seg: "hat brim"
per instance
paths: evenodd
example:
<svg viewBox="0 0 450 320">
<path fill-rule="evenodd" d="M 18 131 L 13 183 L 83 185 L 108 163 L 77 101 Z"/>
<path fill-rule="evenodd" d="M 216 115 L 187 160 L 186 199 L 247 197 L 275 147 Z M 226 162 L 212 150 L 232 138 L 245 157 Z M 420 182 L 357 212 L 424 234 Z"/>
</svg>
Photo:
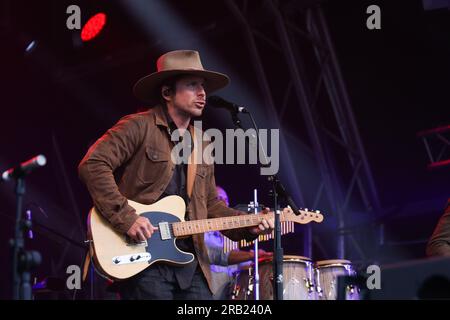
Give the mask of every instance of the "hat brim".
<svg viewBox="0 0 450 320">
<path fill-rule="evenodd" d="M 164 81 L 175 76 L 184 75 L 192 75 L 201 77 L 205 79 L 204 87 L 207 94 L 218 90 L 228 85 L 230 81 L 229 77 L 224 74 L 207 70 L 167 70 L 153 73 L 142 78 L 137 81 L 133 88 L 134 95 L 143 102 L 154 104 L 159 104 L 161 95 L 160 88 Z"/>
</svg>

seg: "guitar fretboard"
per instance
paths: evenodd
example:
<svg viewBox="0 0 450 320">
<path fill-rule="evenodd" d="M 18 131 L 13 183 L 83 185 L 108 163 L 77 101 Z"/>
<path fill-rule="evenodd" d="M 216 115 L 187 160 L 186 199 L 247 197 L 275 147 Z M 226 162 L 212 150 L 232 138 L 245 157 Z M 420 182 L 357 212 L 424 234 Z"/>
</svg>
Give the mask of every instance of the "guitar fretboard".
<svg viewBox="0 0 450 320">
<path fill-rule="evenodd" d="M 274 216 L 273 212 L 266 214 L 255 214 L 234 216 L 218 218 L 207 219 L 173 223 L 172 226 L 174 235 L 177 237 L 181 236 L 185 236 L 213 231 L 229 230 L 232 229 L 242 228 L 259 225 L 263 219 L 268 219 Z M 283 213 L 281 213 L 280 220 L 283 221 L 284 217 Z"/>
</svg>

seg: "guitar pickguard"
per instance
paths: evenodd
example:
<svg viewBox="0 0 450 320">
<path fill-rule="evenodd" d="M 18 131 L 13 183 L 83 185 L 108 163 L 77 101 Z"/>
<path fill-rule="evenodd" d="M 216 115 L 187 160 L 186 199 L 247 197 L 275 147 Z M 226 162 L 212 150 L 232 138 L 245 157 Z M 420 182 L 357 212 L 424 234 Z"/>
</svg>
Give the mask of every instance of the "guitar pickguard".
<svg viewBox="0 0 450 320">
<path fill-rule="evenodd" d="M 151 259 L 147 262 L 150 264 L 157 261 L 164 261 L 182 265 L 193 261 L 194 257 L 192 254 L 180 250 L 176 245 L 176 238 L 174 237 L 170 227 L 169 226 L 168 230 L 164 230 L 162 234 L 160 230 L 155 231 L 151 238 L 147 240 L 148 244 L 146 251 L 151 254 Z M 164 225 L 165 223 L 172 224 L 170 223 L 180 222 L 180 219 L 174 215 L 162 212 L 145 212 L 140 215 L 148 218 L 153 226 L 159 226 L 160 224 Z M 167 231 L 170 231 L 170 237 L 168 237 Z"/>
</svg>

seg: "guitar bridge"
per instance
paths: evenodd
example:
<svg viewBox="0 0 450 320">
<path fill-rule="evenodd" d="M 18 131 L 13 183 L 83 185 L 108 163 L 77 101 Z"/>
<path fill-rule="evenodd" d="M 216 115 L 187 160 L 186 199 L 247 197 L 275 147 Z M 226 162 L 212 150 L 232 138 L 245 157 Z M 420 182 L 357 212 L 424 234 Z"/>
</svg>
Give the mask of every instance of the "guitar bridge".
<svg viewBox="0 0 450 320">
<path fill-rule="evenodd" d="M 127 246 L 141 246 L 145 247 L 148 246 L 147 240 L 143 241 L 137 241 L 133 239 L 127 235 L 125 237 L 125 241 Z"/>
<path fill-rule="evenodd" d="M 170 230 L 169 223 L 167 222 L 162 222 L 158 224 L 161 237 L 162 240 L 168 240 L 172 238 Z"/>
</svg>

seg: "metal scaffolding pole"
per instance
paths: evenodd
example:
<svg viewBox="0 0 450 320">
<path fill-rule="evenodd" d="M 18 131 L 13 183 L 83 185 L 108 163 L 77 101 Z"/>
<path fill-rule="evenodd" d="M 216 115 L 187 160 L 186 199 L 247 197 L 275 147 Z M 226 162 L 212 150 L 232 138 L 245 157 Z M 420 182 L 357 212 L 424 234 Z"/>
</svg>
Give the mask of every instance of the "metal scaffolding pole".
<svg viewBox="0 0 450 320">
<path fill-rule="evenodd" d="M 238 21 L 244 30 L 244 34 L 250 53 L 253 58 L 253 66 L 257 75 L 258 82 L 265 101 L 274 124 L 277 128 L 281 128 L 277 110 L 271 92 L 271 88 L 267 79 L 266 73 L 255 40 L 253 30 L 246 19 L 243 12 L 241 11 L 233 0 L 227 0 L 226 2 L 231 11 Z M 293 162 L 286 144 L 282 130 L 280 130 L 280 146 L 287 163 L 288 171 L 291 172 L 294 170 Z M 310 226 L 306 226 L 306 231 L 304 234 L 305 250 L 304 254 L 310 256 L 312 255 L 312 234 Z M 304 198 L 299 184 L 294 180 L 294 186 L 300 199 L 300 203 L 304 203 Z"/>
<path fill-rule="evenodd" d="M 320 175 L 321 181 L 316 196 L 308 202 L 318 206 L 323 191 L 330 207 L 337 217 L 337 239 L 336 256 L 341 259 L 347 257 L 347 236 L 352 240 L 348 243 L 354 245 L 356 253 L 363 257 L 364 251 L 349 230 L 345 222 L 351 217 L 351 205 L 359 199 L 364 208 L 358 212 L 379 212 L 380 204 L 376 187 L 355 119 L 349 97 L 324 15 L 320 4 L 312 2 L 307 9 L 304 5 L 299 11 L 302 15 L 300 20 L 298 15 L 292 20 L 285 12 L 292 12 L 296 7 L 296 2 L 287 3 L 289 10 L 283 10 L 284 1 L 279 6 L 272 0 L 265 1 L 264 6 L 273 18 L 277 33 L 275 37 L 263 33 L 251 26 L 245 15 L 245 10 L 241 11 L 233 0 L 228 0 L 227 3 L 232 12 L 242 26 L 258 77 L 259 83 L 267 104 L 273 113 L 275 109 L 271 87 L 268 82 L 254 36 L 269 44 L 274 49 L 281 53 L 288 67 L 289 78 L 286 84 L 286 93 L 281 110 L 282 115 L 288 103 L 288 96 L 292 92 L 301 111 L 308 137 Z M 320 94 L 326 94 L 328 99 L 327 108 L 332 110 L 337 129 L 333 130 L 321 122 L 321 111 L 317 106 Z M 311 61 L 303 57 L 304 44 L 302 48 L 293 34 L 307 40 L 309 48 L 314 54 L 317 66 L 314 80 L 305 70 L 305 65 L 311 66 Z M 312 257 L 312 232 L 309 228 L 305 234 L 305 253 Z M 348 160 L 346 164 L 351 170 L 349 177 L 343 177 L 340 170 L 343 158 Z M 336 149 L 331 149 L 332 144 L 339 147 L 340 157 L 336 154 Z M 276 118 L 278 124 L 280 119 Z"/>
<path fill-rule="evenodd" d="M 275 22 L 284 55 L 289 67 L 290 75 L 293 80 L 294 88 L 305 122 L 319 168 L 332 209 L 338 214 L 339 228 L 344 228 L 344 220 L 338 205 L 338 201 L 335 190 L 337 189 L 332 178 L 329 165 L 327 164 L 325 147 L 323 144 L 314 114 L 315 111 L 312 107 L 306 87 L 305 80 L 302 78 L 294 51 L 281 13 L 271 0 L 267 2 L 275 18 Z M 338 257 L 342 258 L 345 254 L 344 247 L 345 249 L 344 237 L 339 234 L 338 241 Z"/>
</svg>

